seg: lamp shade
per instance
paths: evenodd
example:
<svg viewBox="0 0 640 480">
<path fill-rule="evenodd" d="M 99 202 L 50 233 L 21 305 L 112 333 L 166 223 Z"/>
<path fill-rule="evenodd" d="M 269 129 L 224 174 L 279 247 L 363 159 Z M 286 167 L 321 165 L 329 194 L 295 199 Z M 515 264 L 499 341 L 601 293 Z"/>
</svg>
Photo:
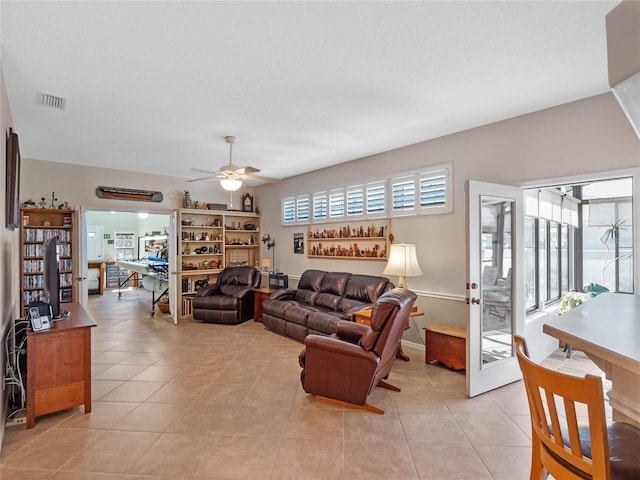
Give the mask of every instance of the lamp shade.
<svg viewBox="0 0 640 480">
<path fill-rule="evenodd" d="M 225 179 L 219 180 L 222 187 L 222 188 L 228 191 L 235 191 L 239 189 L 242 185 L 242 181 L 237 179 L 233 179 L 227 178 Z"/>
<path fill-rule="evenodd" d="M 262 267 L 271 267 L 272 265 L 272 260 L 269 258 L 263 258 L 261 262 Z"/>
<path fill-rule="evenodd" d="M 416 248 L 414 244 L 391 244 L 388 261 L 382 273 L 386 275 L 395 275 L 399 277 L 399 287 L 406 287 L 406 277 L 412 277 L 424 275 L 417 261 Z"/>
</svg>

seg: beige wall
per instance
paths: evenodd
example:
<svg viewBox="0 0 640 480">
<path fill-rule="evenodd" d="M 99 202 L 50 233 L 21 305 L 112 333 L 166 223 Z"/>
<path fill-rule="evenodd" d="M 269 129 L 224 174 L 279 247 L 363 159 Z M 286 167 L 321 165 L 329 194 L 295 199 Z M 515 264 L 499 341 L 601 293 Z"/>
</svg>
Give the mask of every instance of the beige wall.
<svg viewBox="0 0 640 480">
<path fill-rule="evenodd" d="M 43 197 L 49 202 L 54 191 L 59 202 L 67 201 L 75 208 L 82 206 L 87 210 L 107 210 L 158 213 L 168 213 L 182 206 L 183 191 L 188 190 L 192 200 L 207 203 L 219 203 L 230 205 L 230 194 L 222 190 L 218 182 L 214 180 L 188 183 L 182 178 L 121 171 L 112 169 L 91 167 L 23 158 L 23 171 L 21 185 L 21 201 L 31 199 L 37 203 Z M 158 203 L 106 199 L 98 198 L 95 193 L 97 186 L 104 186 L 159 191 L 163 193 L 163 201 Z M 232 203 L 234 209 L 240 209 L 241 194 L 254 191 L 247 187 L 234 192 Z M 185 161 L 185 176 L 189 175 L 189 168 Z"/>
<path fill-rule="evenodd" d="M 10 231 L 6 229 L 5 206 L 6 164 L 6 133 L 13 124 L 3 73 L 0 65 L 0 98 L 1 114 L 0 121 L 2 134 L 0 147 L 2 162 L 0 169 L 0 182 L 2 194 L 1 212 L 2 220 L 0 227 L 0 335 L 2 339 L 0 346 L 0 364 L 2 368 L 2 376 L 4 376 L 5 349 L 4 334 L 13 319 L 18 318 L 19 310 L 18 255 L 19 244 L 18 239 L 18 231 Z M 6 415 L 4 397 L 4 391 L 0 398 L 0 455 Z"/>
<path fill-rule="evenodd" d="M 415 243 L 424 276 L 409 279 L 409 286 L 419 294 L 418 304 L 427 315 L 418 318 L 410 331 L 405 333 L 405 340 L 421 343 L 422 328 L 430 323 L 445 322 L 464 324 L 466 320 L 466 307 L 463 301 L 466 281 L 465 204 L 464 183 L 469 179 L 514 185 L 532 180 L 567 176 L 640 166 L 640 143 L 612 94 L 605 94 L 372 156 L 289 179 L 278 184 L 259 187 L 258 192 L 263 203 L 278 206 L 282 197 L 350 184 L 380 175 L 453 161 L 453 180 L 454 212 L 449 215 L 419 216 L 392 220 L 391 228 L 395 242 Z M 307 226 L 280 227 L 280 208 L 271 208 L 264 211 L 262 223 L 277 241 L 276 266 L 285 273 L 299 275 L 307 268 L 348 271 L 380 275 L 385 262 L 323 259 L 309 259 L 305 256 L 292 254 L 293 232 L 306 232 Z"/>
</svg>

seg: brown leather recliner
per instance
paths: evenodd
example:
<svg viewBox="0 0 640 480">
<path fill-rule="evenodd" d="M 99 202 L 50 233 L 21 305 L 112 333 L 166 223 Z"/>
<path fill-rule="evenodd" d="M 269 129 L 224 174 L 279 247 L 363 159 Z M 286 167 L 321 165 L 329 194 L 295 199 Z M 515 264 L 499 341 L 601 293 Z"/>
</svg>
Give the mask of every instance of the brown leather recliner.
<svg viewBox="0 0 640 480">
<path fill-rule="evenodd" d="M 261 276 L 258 270 L 252 267 L 241 266 L 239 267 L 227 267 L 218 275 L 216 283 L 212 285 L 207 285 L 197 290 L 192 303 L 194 319 L 210 323 L 229 324 L 236 324 L 252 319 L 254 312 L 254 289 L 260 285 Z"/>
<path fill-rule="evenodd" d="M 416 299 L 415 293 L 403 288 L 396 288 L 381 295 L 374 304 L 370 326 L 348 321 L 340 321 L 337 326 L 337 332 L 331 336 L 309 335 L 305 338 L 305 347 L 298 357 L 302 369 L 301 380 L 305 392 L 343 402 L 378 413 L 384 413 L 383 410 L 366 403 L 367 398 L 374 386 L 380 386 L 398 391 L 401 390 L 385 382 L 391 370 L 397 349 L 413 305 Z"/>
</svg>

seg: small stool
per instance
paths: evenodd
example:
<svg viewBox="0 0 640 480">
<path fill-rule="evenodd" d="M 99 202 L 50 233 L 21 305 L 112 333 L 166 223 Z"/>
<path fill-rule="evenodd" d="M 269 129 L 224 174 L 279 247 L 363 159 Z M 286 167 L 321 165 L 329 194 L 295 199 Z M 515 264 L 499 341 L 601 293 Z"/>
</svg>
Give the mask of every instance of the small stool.
<svg viewBox="0 0 640 480">
<path fill-rule="evenodd" d="M 425 332 L 425 360 L 427 364 L 433 361 L 438 361 L 450 368 L 457 370 L 466 369 L 466 328 L 461 326 L 442 324 L 434 324 L 424 328 Z"/>
</svg>

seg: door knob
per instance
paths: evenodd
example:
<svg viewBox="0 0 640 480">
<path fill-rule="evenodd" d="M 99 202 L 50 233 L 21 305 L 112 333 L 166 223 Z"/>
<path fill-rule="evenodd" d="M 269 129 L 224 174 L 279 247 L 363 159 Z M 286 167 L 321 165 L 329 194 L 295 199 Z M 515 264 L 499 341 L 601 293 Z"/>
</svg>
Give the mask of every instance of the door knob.
<svg viewBox="0 0 640 480">
<path fill-rule="evenodd" d="M 476 304 L 478 305 L 480 304 L 480 300 L 476 298 L 472 298 L 471 301 L 472 304 Z"/>
</svg>

